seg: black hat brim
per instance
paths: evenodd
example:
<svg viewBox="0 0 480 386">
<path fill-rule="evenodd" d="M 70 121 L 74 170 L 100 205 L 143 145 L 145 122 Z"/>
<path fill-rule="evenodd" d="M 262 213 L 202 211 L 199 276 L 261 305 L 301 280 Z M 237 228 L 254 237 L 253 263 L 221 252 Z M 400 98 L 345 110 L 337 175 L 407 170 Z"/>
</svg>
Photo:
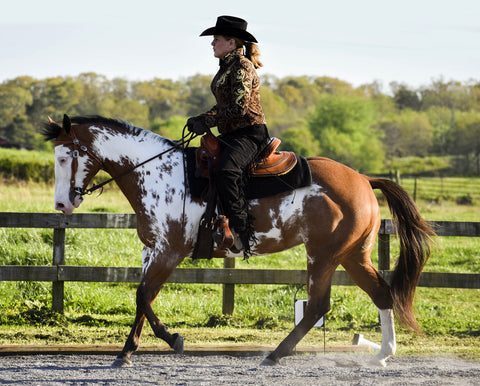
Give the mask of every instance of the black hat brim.
<svg viewBox="0 0 480 386">
<path fill-rule="evenodd" d="M 244 30 L 235 28 L 221 27 L 211 27 L 202 32 L 200 35 L 201 36 L 219 35 L 233 37 L 249 42 L 258 43 L 254 36 L 248 32 Z"/>
</svg>

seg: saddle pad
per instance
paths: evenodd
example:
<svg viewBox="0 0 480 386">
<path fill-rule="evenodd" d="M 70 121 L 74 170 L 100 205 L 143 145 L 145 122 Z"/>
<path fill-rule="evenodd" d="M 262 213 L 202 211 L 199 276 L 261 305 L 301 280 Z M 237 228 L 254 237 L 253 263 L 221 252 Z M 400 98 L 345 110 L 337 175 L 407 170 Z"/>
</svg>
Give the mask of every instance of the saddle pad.
<svg viewBox="0 0 480 386">
<path fill-rule="evenodd" d="M 246 197 L 248 200 L 266 197 L 303 187 L 311 185 L 311 173 L 306 159 L 302 156 L 296 155 L 297 161 L 295 166 L 286 174 L 276 176 L 260 177 L 249 177 L 247 182 L 246 193 Z M 197 148 L 193 147 L 185 148 L 188 184 L 190 191 L 193 197 L 204 199 L 208 188 L 208 179 L 203 177 L 195 177 L 195 152 Z"/>
</svg>

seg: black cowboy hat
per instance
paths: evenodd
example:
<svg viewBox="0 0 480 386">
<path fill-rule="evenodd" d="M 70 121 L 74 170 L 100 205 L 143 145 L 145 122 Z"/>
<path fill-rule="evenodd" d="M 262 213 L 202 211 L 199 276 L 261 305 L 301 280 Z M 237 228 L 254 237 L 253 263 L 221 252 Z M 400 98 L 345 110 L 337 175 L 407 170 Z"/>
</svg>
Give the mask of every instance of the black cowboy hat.
<svg viewBox="0 0 480 386">
<path fill-rule="evenodd" d="M 247 26 L 247 22 L 243 19 L 237 17 L 231 16 L 219 16 L 215 26 L 207 29 L 200 34 L 200 36 L 217 35 L 221 35 L 230 37 L 234 37 L 249 42 L 257 43 L 257 41 L 253 35 L 246 31 Z"/>
</svg>

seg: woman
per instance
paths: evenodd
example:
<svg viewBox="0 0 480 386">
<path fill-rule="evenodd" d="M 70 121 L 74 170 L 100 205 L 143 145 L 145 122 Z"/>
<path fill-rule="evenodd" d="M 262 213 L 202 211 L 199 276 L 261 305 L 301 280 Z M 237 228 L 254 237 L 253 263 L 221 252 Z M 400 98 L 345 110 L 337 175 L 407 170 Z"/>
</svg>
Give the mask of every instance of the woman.
<svg viewBox="0 0 480 386">
<path fill-rule="evenodd" d="M 229 225 L 237 236 L 233 250 L 243 250 L 245 258 L 251 254 L 250 245 L 253 240 L 253 228 L 248 213 L 248 204 L 245 198 L 244 188 L 247 167 L 257 158 L 268 142 L 269 136 L 264 115 L 260 103 L 259 88 L 260 84 L 256 69 L 262 66 L 258 59 L 259 52 L 256 38 L 246 30 L 247 24 L 245 20 L 231 16 L 219 16 L 215 26 L 204 31 L 200 36 L 214 35 L 212 43 L 215 57 L 220 60 L 220 69 L 211 82 L 211 89 L 216 99 L 216 105 L 206 113 L 191 118 L 186 122 L 189 130 L 201 135 L 212 127 L 217 127 L 220 133 L 219 140 L 223 153 L 215 171 L 216 186 L 225 215 L 229 218 Z"/>
</svg>

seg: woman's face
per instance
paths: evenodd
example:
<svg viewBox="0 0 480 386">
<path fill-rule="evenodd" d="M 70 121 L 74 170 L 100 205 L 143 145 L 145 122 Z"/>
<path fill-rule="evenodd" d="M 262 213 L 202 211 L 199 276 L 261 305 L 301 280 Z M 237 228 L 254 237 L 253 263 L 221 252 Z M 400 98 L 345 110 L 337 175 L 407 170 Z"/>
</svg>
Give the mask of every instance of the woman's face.
<svg viewBox="0 0 480 386">
<path fill-rule="evenodd" d="M 235 49 L 235 40 L 233 39 L 229 39 L 227 40 L 224 36 L 220 35 L 214 35 L 214 36 L 213 40 L 211 44 L 213 47 L 214 52 L 214 56 L 217 58 L 222 59 L 229 53 Z"/>
</svg>

